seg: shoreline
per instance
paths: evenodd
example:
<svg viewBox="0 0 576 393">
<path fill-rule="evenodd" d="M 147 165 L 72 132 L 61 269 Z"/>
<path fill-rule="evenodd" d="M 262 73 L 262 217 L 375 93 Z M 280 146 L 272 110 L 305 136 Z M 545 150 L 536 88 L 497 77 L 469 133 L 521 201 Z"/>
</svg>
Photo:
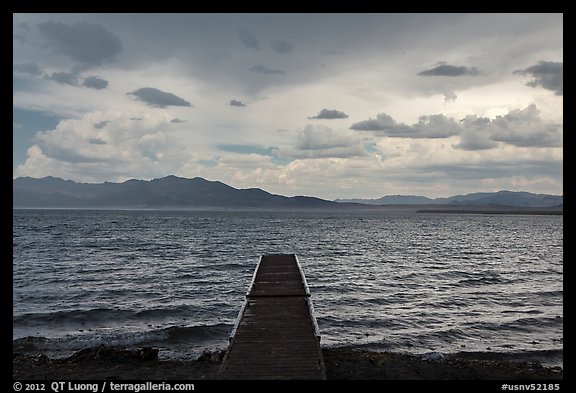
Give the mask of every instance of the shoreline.
<svg viewBox="0 0 576 393">
<path fill-rule="evenodd" d="M 559 367 L 545 367 L 538 363 L 487 359 L 470 355 L 466 356 L 455 355 L 431 357 L 339 347 L 341 348 L 322 348 L 327 376 L 327 380 L 563 380 L 563 369 Z M 20 352 L 13 352 L 13 380 L 220 380 L 218 372 L 224 351 L 220 350 L 205 353 L 195 360 L 158 360 L 158 349 L 144 348 L 133 350 L 102 346 L 80 350 L 68 358 L 60 359 L 50 358 L 44 354 L 27 354 Z"/>
</svg>

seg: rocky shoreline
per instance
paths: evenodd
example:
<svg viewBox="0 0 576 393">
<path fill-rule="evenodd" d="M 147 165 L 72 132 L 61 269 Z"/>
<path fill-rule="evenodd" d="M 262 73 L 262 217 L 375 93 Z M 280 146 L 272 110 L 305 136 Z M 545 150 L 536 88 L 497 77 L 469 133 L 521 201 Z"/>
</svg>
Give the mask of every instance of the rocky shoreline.
<svg viewBox="0 0 576 393">
<path fill-rule="evenodd" d="M 215 380 L 219 379 L 218 371 L 223 355 L 223 351 L 206 352 L 196 360 L 189 361 L 175 360 L 158 360 L 158 349 L 146 348 L 131 350 L 102 346 L 82 350 L 65 359 L 53 359 L 43 354 L 13 352 L 13 380 Z M 327 380 L 563 380 L 563 370 L 558 367 L 545 367 L 537 363 L 479 359 L 450 356 L 435 358 L 425 358 L 404 354 L 370 351 L 346 348 L 323 348 Z"/>
</svg>

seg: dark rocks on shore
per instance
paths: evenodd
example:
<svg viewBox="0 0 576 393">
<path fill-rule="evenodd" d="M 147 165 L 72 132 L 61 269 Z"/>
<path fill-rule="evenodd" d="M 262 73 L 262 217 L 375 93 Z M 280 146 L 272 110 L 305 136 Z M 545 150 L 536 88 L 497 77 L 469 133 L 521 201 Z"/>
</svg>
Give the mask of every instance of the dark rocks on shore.
<svg viewBox="0 0 576 393">
<path fill-rule="evenodd" d="M 13 379 L 18 380 L 36 380 L 40 379 L 69 380 L 89 379 L 98 380 L 194 380 L 219 379 L 218 370 L 225 352 L 221 350 L 206 351 L 195 361 L 158 360 L 158 349 L 150 348 L 143 348 L 132 350 L 102 346 L 82 350 L 65 359 L 52 359 L 43 354 L 25 354 L 13 351 Z M 327 378 L 335 380 L 536 380 L 563 380 L 563 370 L 559 368 L 548 368 L 536 363 L 466 358 L 447 356 L 439 358 L 424 358 L 411 355 L 340 348 L 324 348 L 323 353 L 326 369 Z"/>
<path fill-rule="evenodd" d="M 554 368 L 548 368 L 535 363 L 471 359 L 465 359 L 454 356 L 424 357 L 404 354 L 358 350 L 340 349 L 323 349 L 328 379 L 369 380 L 558 380 L 563 378 L 563 370 Z"/>
<path fill-rule="evenodd" d="M 222 363 L 226 350 L 221 350 L 207 351 L 209 350 L 205 351 L 198 357 L 197 361 L 202 362 L 208 362 L 214 364 L 218 364 Z"/>
<path fill-rule="evenodd" d="M 158 359 L 158 349 L 146 347 L 133 350 L 115 348 L 102 345 L 92 348 L 87 348 L 79 351 L 64 360 L 68 362 L 77 362 L 89 360 L 106 359 L 117 361 L 149 361 Z"/>
</svg>

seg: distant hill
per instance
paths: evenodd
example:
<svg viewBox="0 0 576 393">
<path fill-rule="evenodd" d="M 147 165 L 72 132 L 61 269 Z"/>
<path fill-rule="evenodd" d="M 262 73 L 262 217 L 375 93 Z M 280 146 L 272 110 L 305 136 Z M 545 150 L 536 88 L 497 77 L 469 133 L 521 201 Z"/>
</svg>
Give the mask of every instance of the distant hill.
<svg viewBox="0 0 576 393">
<path fill-rule="evenodd" d="M 334 201 L 341 203 L 357 203 L 371 205 L 411 205 L 434 204 L 434 200 L 423 196 L 405 195 L 388 195 L 378 199 L 337 199 Z"/>
<path fill-rule="evenodd" d="M 478 193 L 433 199 L 421 196 L 403 195 L 393 195 L 375 199 L 354 199 L 330 201 L 308 196 L 289 197 L 273 194 L 258 188 L 237 189 L 218 181 L 211 181 L 198 177 L 191 179 L 173 176 L 148 181 L 132 179 L 121 183 L 108 182 L 97 184 L 76 182 L 53 177 L 36 178 L 22 177 L 13 180 L 13 208 L 193 208 L 222 208 L 227 209 L 248 208 L 271 209 L 332 209 L 351 208 L 360 209 L 375 208 L 379 210 L 384 208 L 403 209 L 411 206 L 440 205 L 454 208 L 464 206 L 473 207 L 477 206 L 511 208 L 563 208 L 563 197 L 559 196 L 521 192 L 502 191 L 491 193 Z"/>
<path fill-rule="evenodd" d="M 492 206 L 515 207 L 537 207 L 546 208 L 563 206 L 563 196 L 544 194 L 535 194 L 527 192 L 499 191 L 498 192 L 482 193 L 474 193 L 463 195 L 458 195 L 445 198 L 437 198 L 433 199 L 421 196 L 405 195 L 391 195 L 376 199 L 337 199 L 336 202 L 343 203 L 358 203 L 370 205 L 430 205 L 471 206 Z"/>
<path fill-rule="evenodd" d="M 120 183 L 87 184 L 51 177 L 38 179 L 27 177 L 13 179 L 13 207 L 22 208 L 183 208 L 290 208 L 299 209 L 339 207 L 337 203 L 312 197 L 301 196 L 289 197 L 272 194 L 257 188 L 237 189 L 218 181 L 211 181 L 198 177 L 190 179 L 172 176 L 149 181 L 139 180 L 130 180 Z"/>
</svg>

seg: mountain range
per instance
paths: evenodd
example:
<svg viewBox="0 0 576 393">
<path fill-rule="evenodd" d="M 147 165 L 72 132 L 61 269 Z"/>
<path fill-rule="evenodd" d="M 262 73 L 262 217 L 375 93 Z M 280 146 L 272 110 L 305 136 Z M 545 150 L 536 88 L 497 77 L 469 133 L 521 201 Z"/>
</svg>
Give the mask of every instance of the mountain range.
<svg viewBox="0 0 576 393">
<path fill-rule="evenodd" d="M 50 177 L 40 178 L 21 177 L 13 180 L 13 207 L 23 208 L 27 207 L 34 208 L 163 208 L 329 208 L 339 206 L 335 202 L 304 196 L 288 197 L 269 193 L 259 188 L 237 189 L 218 181 L 211 181 L 198 177 L 190 179 L 172 176 L 147 181 L 133 179 L 120 183 L 107 182 L 99 184 L 77 183 L 73 181 Z"/>
<path fill-rule="evenodd" d="M 526 192 L 499 191 L 497 192 L 488 192 L 472 193 L 464 195 L 459 195 L 443 198 L 435 198 L 433 199 L 422 196 L 406 195 L 388 195 L 378 199 L 337 199 L 336 202 L 347 203 L 358 203 L 372 205 L 449 205 L 500 206 L 529 207 L 556 207 L 563 206 L 563 196 L 552 195 L 548 194 L 537 194 Z"/>
<path fill-rule="evenodd" d="M 504 191 L 492 193 L 479 193 L 432 199 L 421 196 L 386 196 L 379 199 L 354 199 L 330 201 L 308 196 L 289 197 L 273 194 L 258 188 L 237 189 L 218 181 L 211 181 L 198 177 L 191 179 L 173 176 L 169 176 L 148 181 L 132 179 L 121 183 L 79 183 L 49 176 L 42 178 L 20 177 L 13 180 L 13 208 L 210 208 L 215 208 L 312 209 L 373 208 L 394 205 L 494 206 L 532 208 L 559 208 L 563 206 L 563 196 Z"/>
</svg>

